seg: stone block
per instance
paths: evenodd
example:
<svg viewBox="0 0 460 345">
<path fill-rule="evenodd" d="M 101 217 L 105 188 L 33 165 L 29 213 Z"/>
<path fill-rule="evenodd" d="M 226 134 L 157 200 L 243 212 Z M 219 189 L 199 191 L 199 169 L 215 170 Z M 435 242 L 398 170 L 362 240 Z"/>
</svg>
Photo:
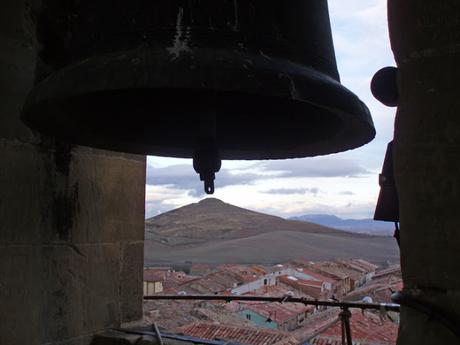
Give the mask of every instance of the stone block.
<svg viewBox="0 0 460 345">
<path fill-rule="evenodd" d="M 399 63 L 412 56 L 420 54 L 427 54 L 447 48 L 460 43 L 460 22 L 458 14 L 460 11 L 460 2 L 453 0 L 436 1 L 426 0 L 388 0 L 388 12 L 391 43 L 397 62 Z"/>
<path fill-rule="evenodd" d="M 45 242 L 51 242 L 57 239 L 47 226 L 49 219 L 46 213 L 41 212 L 52 202 L 53 189 L 46 190 L 48 178 L 52 172 L 46 169 L 47 157 L 31 146 L 0 139 L 0 241 L 1 245 L 14 244 L 37 244 Z"/>
<path fill-rule="evenodd" d="M 1 317 L 0 328 L 0 344 L 39 344 L 42 337 L 42 331 L 39 325 L 42 312 L 42 281 L 40 275 L 43 265 L 40 256 L 40 248 L 20 246 L 16 247 L 6 247 L 0 246 L 0 313 Z"/>
<path fill-rule="evenodd" d="M 134 242 L 141 248 L 144 234 L 145 157 L 71 146 L 37 134 L 25 126 L 20 119 L 22 106 L 40 70 L 43 77 L 49 71 L 46 66 L 40 66 L 34 25 L 31 19 L 35 6 L 43 6 L 43 2 L 26 0 L 4 0 L 0 13 L 0 277 L 0 344 L 21 344 L 88 345 L 92 334 L 121 324 L 121 319 L 129 321 L 141 314 L 143 250 L 136 255 L 124 250 L 125 243 Z M 135 278 L 138 282 L 121 281 Z"/>
<path fill-rule="evenodd" d="M 145 156 L 115 154 L 111 152 L 86 148 L 79 148 L 78 154 L 74 154 L 71 165 L 71 177 L 78 185 L 78 205 L 79 223 L 78 227 L 72 230 L 72 241 L 84 243 L 124 241 L 129 240 L 138 241 L 144 239 L 145 185 L 146 164 Z"/>
<path fill-rule="evenodd" d="M 142 319 L 143 285 L 142 287 L 143 275 L 143 268 L 144 246 L 142 241 L 138 243 L 126 244 L 122 246 L 122 264 L 120 280 L 121 278 L 121 313 L 122 311 L 121 322 L 127 322 Z"/>
<path fill-rule="evenodd" d="M 11 344 L 11 339 L 16 339 L 18 344 L 58 343 L 64 339 L 70 339 L 111 327 L 119 326 L 120 320 L 119 288 L 120 284 L 119 268 L 119 245 L 90 245 L 79 247 L 64 245 L 54 246 L 37 246 L 7 247 L 0 250 L 0 283 L 2 287 L 0 299 L 2 310 L 8 317 L 0 323 L 0 344 Z M 27 327 L 26 333 L 23 327 Z"/>
<path fill-rule="evenodd" d="M 145 157 L 133 156 L 111 156 L 108 152 L 83 148 L 75 148 L 69 153 L 68 172 L 63 172 L 56 163 L 56 153 L 22 143 L 0 140 L 0 161 L 5 162 L 0 167 L 0 238 L 3 244 L 31 244 L 52 243 L 56 241 L 71 241 L 75 243 L 112 243 L 128 240 L 140 241 L 144 239 Z"/>
</svg>

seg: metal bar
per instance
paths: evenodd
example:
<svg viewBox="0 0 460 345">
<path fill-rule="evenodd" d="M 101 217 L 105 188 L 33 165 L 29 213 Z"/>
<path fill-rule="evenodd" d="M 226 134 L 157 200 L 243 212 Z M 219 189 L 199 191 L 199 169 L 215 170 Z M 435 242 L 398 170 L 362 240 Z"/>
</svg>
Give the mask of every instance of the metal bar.
<svg viewBox="0 0 460 345">
<path fill-rule="evenodd" d="M 341 313 L 340 314 L 341 323 L 342 327 L 342 344 L 345 345 L 353 345 L 352 340 L 352 336 L 350 324 L 350 320 L 352 316 L 352 315 L 348 308 L 343 308 Z"/>
<path fill-rule="evenodd" d="M 154 321 L 153 325 L 152 325 L 156 335 L 157 341 L 158 341 L 160 345 L 163 345 L 163 343 L 162 339 L 161 334 L 158 327 L 156 323 Z"/>
<path fill-rule="evenodd" d="M 342 345 L 347 345 L 346 340 L 346 331 L 343 318 L 341 317 L 340 316 L 341 330 L 341 335 L 342 341 Z"/>
<path fill-rule="evenodd" d="M 368 309 L 377 310 L 382 310 L 400 312 L 400 305 L 393 303 L 373 303 L 351 302 L 346 302 L 323 300 L 314 300 L 305 298 L 285 297 L 246 296 L 234 296 L 212 295 L 153 295 L 151 296 L 144 296 L 144 300 L 212 300 L 229 302 L 234 301 L 251 301 L 287 303 L 301 303 L 305 305 L 334 307 L 347 308 L 355 308 L 364 310 Z"/>
</svg>

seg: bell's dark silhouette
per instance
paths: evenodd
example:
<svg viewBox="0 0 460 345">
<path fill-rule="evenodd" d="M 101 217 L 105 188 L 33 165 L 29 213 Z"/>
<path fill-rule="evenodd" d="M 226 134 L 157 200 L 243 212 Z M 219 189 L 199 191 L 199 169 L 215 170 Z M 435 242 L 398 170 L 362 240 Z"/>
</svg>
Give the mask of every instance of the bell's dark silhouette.
<svg viewBox="0 0 460 345">
<path fill-rule="evenodd" d="M 339 83 L 326 0 L 307 1 L 303 0 L 159 0 L 155 1 L 83 0 L 76 2 L 48 1 L 41 13 L 37 13 L 37 31 L 42 38 L 36 84 L 29 97 L 23 111 L 23 120 L 34 129 L 72 143 L 117 151 L 164 156 L 195 158 L 204 151 L 213 162 L 199 165 L 215 171 L 198 172 L 208 179 L 217 171 L 220 159 L 280 159 L 306 157 L 338 152 L 358 147 L 373 139 L 375 132 L 369 110 L 355 95 Z M 208 182 L 208 190 L 215 189 Z"/>
</svg>

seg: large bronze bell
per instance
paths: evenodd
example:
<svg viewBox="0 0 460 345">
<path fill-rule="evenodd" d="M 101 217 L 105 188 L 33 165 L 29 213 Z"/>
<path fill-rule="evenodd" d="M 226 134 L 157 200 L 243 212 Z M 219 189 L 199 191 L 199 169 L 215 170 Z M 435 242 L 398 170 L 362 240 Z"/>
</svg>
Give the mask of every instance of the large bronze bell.
<svg viewBox="0 0 460 345">
<path fill-rule="evenodd" d="M 81 0 L 77 1 L 43 0 L 43 6 L 36 14 L 37 40 L 41 47 L 37 67 L 38 79 L 23 110 L 23 119 L 31 127 L 42 132 L 77 144 L 112 150 L 152 155 L 194 158 L 194 167 L 207 183 L 206 192 L 213 192 L 213 174 L 220 169 L 220 159 L 284 159 L 329 154 L 358 147 L 373 139 L 375 132 L 369 110 L 356 96 L 340 84 L 336 65 L 326 0 L 128 0 Z"/>
</svg>

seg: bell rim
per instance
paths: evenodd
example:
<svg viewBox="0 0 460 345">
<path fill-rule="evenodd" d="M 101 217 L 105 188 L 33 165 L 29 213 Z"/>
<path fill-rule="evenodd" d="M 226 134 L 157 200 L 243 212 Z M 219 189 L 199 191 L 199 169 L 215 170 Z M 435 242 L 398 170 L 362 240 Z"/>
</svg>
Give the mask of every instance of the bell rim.
<svg viewBox="0 0 460 345">
<path fill-rule="evenodd" d="M 376 133 L 369 110 L 359 98 L 336 80 L 323 73 L 297 63 L 262 54 L 258 55 L 242 52 L 221 52 L 210 49 L 196 49 L 182 52 L 179 56 L 172 56 L 167 50 L 155 51 L 147 49 L 137 49 L 132 51 L 95 57 L 83 60 L 57 71 L 38 83 L 29 95 L 23 110 L 22 119 L 30 127 L 54 136 L 63 129 L 47 131 L 39 122 L 40 115 L 38 109 L 43 101 L 51 102 L 55 99 L 71 98 L 83 92 L 74 86 L 83 79 L 86 89 L 83 91 L 94 93 L 113 89 L 120 90 L 121 81 L 125 82 L 125 89 L 164 89 L 166 85 L 159 82 L 155 85 L 151 83 L 151 79 L 136 80 L 126 88 L 126 79 L 119 75 L 123 71 L 141 70 L 147 66 L 158 69 L 167 64 L 171 67 L 184 72 L 189 78 L 177 79 L 167 86 L 173 90 L 180 87 L 184 89 L 197 87 L 196 81 L 205 69 L 208 76 L 223 66 L 227 69 L 217 74 L 213 84 L 198 85 L 198 89 L 211 90 L 218 92 L 237 92 L 257 96 L 261 94 L 294 102 L 302 102 L 319 108 L 326 109 L 338 116 L 349 128 L 333 138 L 329 138 L 330 144 L 318 143 L 316 148 L 310 143 L 310 150 L 296 149 L 292 153 L 282 149 L 279 153 L 273 152 L 265 155 L 259 151 L 252 157 L 250 150 L 221 150 L 221 159 L 283 159 L 309 157 L 342 152 L 359 147 L 371 141 Z M 152 144 L 131 144 L 117 138 L 118 143 L 112 137 L 104 141 L 95 141 L 90 138 L 70 138 L 71 142 L 80 145 L 131 153 L 184 158 L 192 158 L 194 149 L 170 149 Z M 319 101 L 315 93 L 317 89 L 329 92 L 331 102 L 327 105 Z M 270 81 L 271 89 L 264 88 L 263 82 Z M 223 81 L 222 75 L 227 78 L 223 85 L 218 83 Z M 241 83 L 241 78 L 246 75 L 245 83 Z M 139 55 L 146 61 L 139 63 Z M 64 133 L 60 138 L 69 139 Z M 335 146 L 340 149 L 330 149 Z"/>
</svg>

